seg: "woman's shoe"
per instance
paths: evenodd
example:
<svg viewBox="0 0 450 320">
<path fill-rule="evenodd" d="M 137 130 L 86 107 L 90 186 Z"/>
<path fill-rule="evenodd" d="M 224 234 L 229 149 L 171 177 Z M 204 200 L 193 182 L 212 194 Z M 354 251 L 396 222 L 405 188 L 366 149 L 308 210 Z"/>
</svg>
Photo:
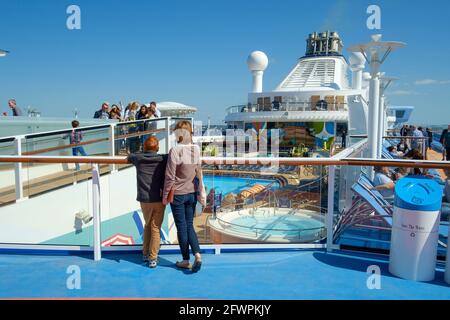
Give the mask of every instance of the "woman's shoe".
<svg viewBox="0 0 450 320">
<path fill-rule="evenodd" d="M 193 273 L 200 271 L 202 263 L 201 257 L 200 259 L 196 258 L 195 259 L 194 263 L 192 267 L 192 272 L 195 272 Z"/>
<path fill-rule="evenodd" d="M 176 264 L 177 267 L 181 269 L 191 269 L 192 267 L 192 266 L 189 262 L 185 262 L 181 261 L 182 262 L 177 261 Z"/>
</svg>

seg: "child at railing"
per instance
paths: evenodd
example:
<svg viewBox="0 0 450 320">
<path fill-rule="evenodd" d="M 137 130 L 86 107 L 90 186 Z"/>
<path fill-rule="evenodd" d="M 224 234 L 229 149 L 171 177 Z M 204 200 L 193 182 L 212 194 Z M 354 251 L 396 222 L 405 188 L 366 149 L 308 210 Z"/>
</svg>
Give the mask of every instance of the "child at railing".
<svg viewBox="0 0 450 320">
<path fill-rule="evenodd" d="M 75 129 L 79 127 L 79 121 L 75 120 L 70 124 L 72 124 L 72 128 L 73 128 L 71 133 L 63 137 L 64 139 L 69 138 L 69 141 L 71 145 L 76 145 L 80 144 L 80 143 L 83 138 L 82 132 Z M 77 156 L 79 154 L 83 156 L 87 156 L 87 154 L 82 146 L 74 146 L 72 149 L 72 154 L 73 156 Z M 77 162 L 75 165 L 77 171 L 81 170 L 80 169 L 80 166 Z"/>
</svg>

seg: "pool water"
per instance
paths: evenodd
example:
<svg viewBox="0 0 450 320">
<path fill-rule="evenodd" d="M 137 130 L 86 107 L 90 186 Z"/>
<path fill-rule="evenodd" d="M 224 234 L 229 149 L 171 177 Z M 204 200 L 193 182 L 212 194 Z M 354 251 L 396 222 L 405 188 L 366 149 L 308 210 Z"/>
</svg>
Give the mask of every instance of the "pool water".
<svg viewBox="0 0 450 320">
<path fill-rule="evenodd" d="M 247 189 L 257 184 L 265 186 L 274 183 L 272 189 L 279 188 L 279 184 L 277 181 L 268 179 L 258 179 L 237 177 L 227 176 L 214 176 L 208 175 L 204 177 L 204 183 L 207 188 L 207 192 L 213 188 L 222 193 L 225 194 L 232 192 L 236 194 L 240 193 L 242 190 Z"/>
<path fill-rule="evenodd" d="M 265 216 L 259 215 L 251 216 L 247 215 L 236 218 L 231 221 L 232 225 L 231 228 L 236 231 L 247 233 L 257 233 L 259 234 L 270 233 L 270 235 L 292 237 L 299 237 L 310 236 L 320 232 L 324 225 L 321 221 L 304 216 L 287 214 L 285 215 L 279 215 Z"/>
</svg>

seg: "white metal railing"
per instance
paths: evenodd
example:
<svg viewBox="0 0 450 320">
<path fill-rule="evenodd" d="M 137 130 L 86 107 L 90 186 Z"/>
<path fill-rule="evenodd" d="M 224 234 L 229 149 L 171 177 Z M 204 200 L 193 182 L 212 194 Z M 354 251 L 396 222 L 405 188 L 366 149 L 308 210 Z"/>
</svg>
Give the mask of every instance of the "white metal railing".
<svg viewBox="0 0 450 320">
<path fill-rule="evenodd" d="M 227 163 L 244 164 L 255 163 L 261 165 L 266 165 L 272 163 L 283 165 L 316 165 L 329 167 L 328 176 L 328 195 L 326 223 L 327 237 L 327 241 L 326 246 L 327 250 L 332 250 L 336 247 L 333 243 L 333 224 L 335 201 L 334 197 L 335 191 L 335 171 L 337 166 L 372 166 L 379 165 L 386 166 L 432 168 L 441 168 L 450 169 L 450 162 L 419 160 L 397 160 L 381 159 L 349 158 L 348 155 L 352 155 L 362 149 L 365 142 L 361 141 L 339 157 L 331 158 L 274 158 L 270 157 L 260 158 L 224 157 L 205 157 L 201 159 L 205 163 Z M 96 260 L 101 259 L 101 254 L 100 235 L 101 207 L 99 194 L 101 190 L 98 177 L 98 164 L 121 164 L 126 163 L 126 157 L 96 156 L 81 157 L 39 156 L 26 156 L 16 155 L 14 156 L 0 156 L 0 163 L 4 162 L 11 163 L 18 165 L 22 163 L 53 163 L 57 162 L 64 163 L 89 163 L 93 164 L 92 175 L 93 195 L 92 199 L 94 210 L 94 236 L 95 242 L 93 248 Z M 16 174 L 20 175 L 20 165 L 16 170 Z M 218 247 L 220 251 L 220 246 L 213 246 Z"/>
<path fill-rule="evenodd" d="M 310 102 L 287 102 L 264 104 L 252 104 L 231 106 L 226 109 L 226 114 L 241 113 L 246 113 L 250 112 L 283 111 L 281 112 L 290 111 L 343 111 L 347 110 L 347 103 L 327 103 L 324 101 L 314 104 Z"/>
<path fill-rule="evenodd" d="M 192 118 L 178 117 L 161 117 L 161 118 L 102 124 L 76 128 L 75 130 L 82 132 L 84 136 L 93 131 L 104 129 L 106 132 L 96 133 L 101 135 L 102 139 L 96 139 L 88 141 L 83 141 L 78 145 L 60 144 L 63 135 L 70 133 L 74 129 L 62 129 L 22 135 L 10 136 L 0 138 L 0 143 L 8 143 L 0 148 L 4 157 L 19 156 L 32 156 L 40 153 L 43 154 L 60 150 L 69 150 L 74 147 L 83 145 L 84 146 L 105 141 L 107 145 L 105 149 L 109 157 L 113 157 L 117 154 L 118 150 L 116 150 L 118 140 L 127 140 L 119 132 L 118 128 L 122 127 L 126 129 L 130 126 L 146 126 L 152 123 L 164 122 L 164 129 L 160 130 L 164 136 L 164 148 L 167 153 L 171 146 L 171 128 L 174 124 L 173 121 L 184 120 L 188 120 L 192 121 Z M 26 198 L 24 192 L 24 170 L 21 161 L 14 164 L 14 173 L 16 201 L 20 201 Z M 50 145 L 52 147 L 29 151 L 24 150 L 24 146 L 33 145 L 42 144 Z M 130 136 L 148 135 L 148 131 L 138 131 L 134 134 L 130 134 Z M 48 156 L 48 159 L 64 159 L 64 156 Z M 112 162 L 110 166 L 112 172 L 117 169 L 117 164 Z M 98 161 L 105 161 L 105 157 L 100 157 Z M 41 138 L 49 137 L 49 139 L 43 139 Z"/>
</svg>

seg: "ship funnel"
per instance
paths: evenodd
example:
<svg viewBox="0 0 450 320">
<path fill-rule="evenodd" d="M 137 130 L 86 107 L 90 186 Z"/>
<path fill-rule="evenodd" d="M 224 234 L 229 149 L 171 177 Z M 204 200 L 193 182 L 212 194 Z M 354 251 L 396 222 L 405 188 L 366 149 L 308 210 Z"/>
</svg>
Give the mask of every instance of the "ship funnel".
<svg viewBox="0 0 450 320">
<path fill-rule="evenodd" d="M 328 32 L 315 33 L 310 34 L 306 41 L 307 42 L 305 56 L 331 56 L 342 55 L 343 44 L 338 33 L 334 31 L 326 31 Z"/>
</svg>

